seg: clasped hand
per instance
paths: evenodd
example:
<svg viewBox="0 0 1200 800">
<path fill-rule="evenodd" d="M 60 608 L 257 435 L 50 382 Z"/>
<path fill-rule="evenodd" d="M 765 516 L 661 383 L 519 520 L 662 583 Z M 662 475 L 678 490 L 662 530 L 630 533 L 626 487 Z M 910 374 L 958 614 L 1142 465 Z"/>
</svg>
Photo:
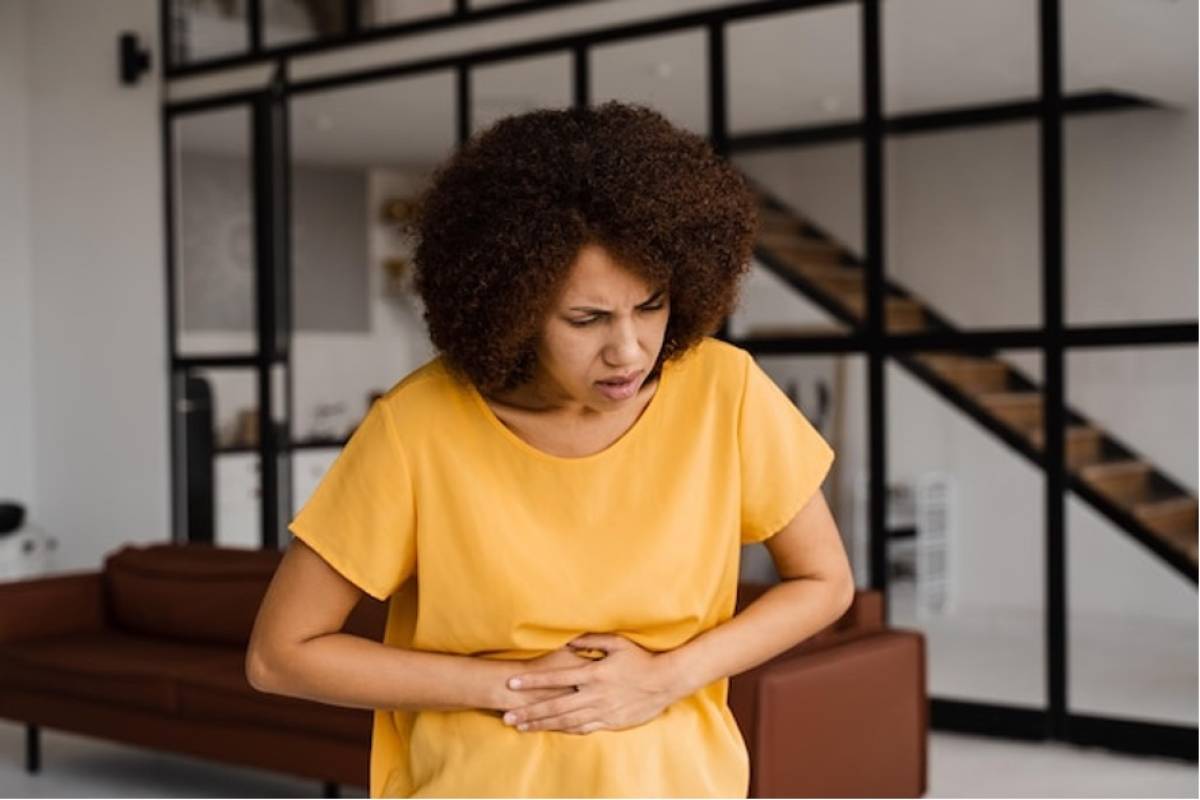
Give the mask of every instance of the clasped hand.
<svg viewBox="0 0 1200 800">
<path fill-rule="evenodd" d="M 599 730 L 619 730 L 639 725 L 657 716 L 669 705 L 680 697 L 672 671 L 663 657 L 622 636 L 605 634 L 586 634 L 573 640 L 564 648 L 528 662 L 527 668 L 509 677 L 507 688 L 513 701 L 504 716 L 505 723 L 523 731 L 550 730 L 584 734 Z M 594 661 L 578 654 L 577 650 L 601 650 L 605 656 Z M 557 692 L 547 697 L 547 689 Z"/>
</svg>

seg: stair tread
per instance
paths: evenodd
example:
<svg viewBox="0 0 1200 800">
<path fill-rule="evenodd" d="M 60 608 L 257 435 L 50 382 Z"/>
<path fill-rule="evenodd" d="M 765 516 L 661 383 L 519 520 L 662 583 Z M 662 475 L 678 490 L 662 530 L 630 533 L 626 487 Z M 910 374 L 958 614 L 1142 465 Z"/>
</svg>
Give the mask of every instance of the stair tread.
<svg viewBox="0 0 1200 800">
<path fill-rule="evenodd" d="M 1147 472 L 1153 468 L 1147 461 L 1136 459 L 1118 459 L 1105 461 L 1088 465 L 1080 470 L 1087 477 L 1102 477 L 1124 473 L 1135 472 Z"/>
<path fill-rule="evenodd" d="M 1043 394 L 1039 391 L 1029 390 L 1006 390 L 1004 391 L 988 392 L 980 395 L 981 399 L 1000 403 L 1007 402 L 1012 402 L 1029 401 L 1033 399 L 1041 400 Z"/>
<path fill-rule="evenodd" d="M 811 250 L 828 250 L 840 253 L 845 249 L 839 244 L 825 239 L 817 238 L 807 235 L 802 230 L 760 230 L 758 237 L 758 244 L 774 249 Z"/>
<path fill-rule="evenodd" d="M 1087 423 L 1069 423 L 1066 427 L 1064 432 L 1067 438 L 1075 440 L 1095 439 L 1099 439 L 1103 437 L 1103 431 L 1099 428 Z M 1044 429 L 1040 426 L 1031 430 L 1031 436 L 1040 442 L 1044 435 Z"/>
<path fill-rule="evenodd" d="M 1173 513 L 1197 508 L 1197 498 L 1187 495 L 1179 495 L 1179 496 L 1139 502 L 1135 507 L 1135 513 L 1151 514 L 1156 513 Z"/>
<path fill-rule="evenodd" d="M 950 369 L 969 368 L 999 368 L 1008 369 L 1008 365 L 1000 359 L 993 357 L 951 353 L 919 353 L 918 358 L 928 364 Z"/>
</svg>

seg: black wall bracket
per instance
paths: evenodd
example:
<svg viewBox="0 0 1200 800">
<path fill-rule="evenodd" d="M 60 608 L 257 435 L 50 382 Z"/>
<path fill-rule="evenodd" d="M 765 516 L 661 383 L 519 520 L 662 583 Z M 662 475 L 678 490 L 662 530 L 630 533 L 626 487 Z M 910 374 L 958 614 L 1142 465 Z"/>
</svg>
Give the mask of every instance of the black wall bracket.
<svg viewBox="0 0 1200 800">
<path fill-rule="evenodd" d="M 120 75 L 122 83 L 126 85 L 133 85 L 137 83 L 141 74 L 149 69 L 151 64 L 150 50 L 139 46 L 137 35 L 131 32 L 124 32 L 119 36 L 118 53 L 118 58 L 120 66 Z"/>
</svg>

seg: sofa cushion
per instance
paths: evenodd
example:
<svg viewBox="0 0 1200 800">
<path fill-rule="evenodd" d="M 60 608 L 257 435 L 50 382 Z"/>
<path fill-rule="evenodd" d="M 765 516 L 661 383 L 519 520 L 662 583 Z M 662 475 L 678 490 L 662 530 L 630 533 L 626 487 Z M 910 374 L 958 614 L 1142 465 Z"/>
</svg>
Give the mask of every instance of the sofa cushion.
<svg viewBox="0 0 1200 800">
<path fill-rule="evenodd" d="M 245 645 L 248 641 L 259 606 L 282 555 L 279 551 L 219 547 L 198 543 L 166 543 L 149 545 L 127 545 L 105 558 L 104 573 L 113 626 L 134 633 L 217 644 Z"/>
<path fill-rule="evenodd" d="M 351 708 L 261 692 L 252 688 L 246 680 L 244 672 L 244 656 L 239 652 L 229 652 L 203 662 L 191 663 L 176 662 L 170 666 L 170 673 L 177 685 L 179 715 L 199 720 L 305 731 L 319 735 L 337 737 L 369 746 L 373 719 L 371 710 Z"/>
<path fill-rule="evenodd" d="M 120 631 L 110 630 L 24 640 L 0 645 L 0 684 L 9 689 L 18 688 L 155 711 L 174 712 L 178 707 L 174 681 L 170 675 L 170 667 L 184 664 L 195 665 L 212 654 L 191 644 L 133 636 Z"/>
</svg>

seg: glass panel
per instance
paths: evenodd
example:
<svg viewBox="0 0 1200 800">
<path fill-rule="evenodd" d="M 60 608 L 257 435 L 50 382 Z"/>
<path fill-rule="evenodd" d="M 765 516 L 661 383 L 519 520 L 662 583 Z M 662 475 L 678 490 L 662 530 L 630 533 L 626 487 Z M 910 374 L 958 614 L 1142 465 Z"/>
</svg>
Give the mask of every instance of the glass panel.
<svg viewBox="0 0 1200 800">
<path fill-rule="evenodd" d="M 572 57 L 568 54 L 549 55 L 475 68 L 471 72 L 471 113 L 472 133 L 486 128 L 502 117 L 526 112 L 538 108 L 568 108 L 573 104 L 572 73 Z"/>
<path fill-rule="evenodd" d="M 433 356 L 420 305 L 412 287 L 412 243 L 396 229 L 396 218 L 403 215 L 427 183 L 430 171 L 453 151 L 457 140 L 454 73 L 446 72 L 297 96 L 291 106 L 292 160 L 292 228 L 294 331 L 292 342 L 294 441 L 300 445 L 341 445 L 366 412 L 372 399 Z"/>
<path fill-rule="evenodd" d="M 263 42 L 266 47 L 277 47 L 315 39 L 334 38 L 344 35 L 347 30 L 347 20 L 345 16 L 345 3 L 340 0 L 275 0 L 263 3 Z"/>
<path fill-rule="evenodd" d="M 641 38 L 631 41 L 598 46 L 591 50 L 591 104 L 598 105 L 610 99 L 644 104 L 654 108 L 676 125 L 703 135 L 708 135 L 707 37 L 703 31 L 685 31 L 678 33 Z"/>
<path fill-rule="evenodd" d="M 821 488 L 837 524 L 860 586 L 868 583 L 865 530 L 856 514 L 855 475 L 865 468 L 866 447 L 864 401 L 865 357 L 858 355 L 763 355 L 755 356 L 763 369 L 795 404 L 835 451 L 835 459 Z M 765 543 L 752 543 L 741 548 L 740 580 L 772 584 L 778 582 L 779 576 Z"/>
<path fill-rule="evenodd" d="M 175 421 L 182 496 L 179 500 L 181 538 L 228 546 L 261 547 L 261 484 L 258 452 L 258 391 L 256 370 L 243 368 L 220 369 L 195 369 L 177 372 L 173 381 L 177 411 Z"/>
<path fill-rule="evenodd" d="M 1118 114 L 1083 115 L 1064 120 L 1065 182 L 1064 193 L 1066 320 L 1070 325 L 1196 320 L 1197 279 L 1196 194 L 1194 177 L 1197 171 L 1195 115 L 1189 120 L 1172 110 L 1128 110 Z"/>
<path fill-rule="evenodd" d="M 171 44 L 171 64 L 178 66 L 247 53 L 249 49 L 249 31 L 246 0 L 171 0 L 169 7 L 169 24 Z"/>
<path fill-rule="evenodd" d="M 1123 110 L 1119 113 L 1074 115 L 1064 120 L 1066 322 L 1071 325 L 1196 320 L 1198 245 L 1196 235 L 1197 202 L 1194 176 L 1197 171 L 1195 103 L 1197 94 L 1196 3 L 1161 3 L 1149 14 L 1144 6 L 1128 0 L 1065 0 L 1062 10 L 1064 90 L 1071 93 L 1104 91 L 1129 94 L 1166 107 Z"/>
<path fill-rule="evenodd" d="M 1072 711 L 1134 720 L 1197 725 L 1197 609 L 1195 583 L 1085 497 L 1073 492 L 1068 503 L 1069 649 L 1068 705 Z M 1197 539 L 1197 416 L 1197 360 L 1193 345 L 1084 349 L 1069 352 L 1066 370 L 1070 410 L 1093 431 L 1097 444 L 1090 458 L 1076 472 L 1081 481 L 1132 516 L 1141 533 L 1176 553 L 1195 568 Z"/>
<path fill-rule="evenodd" d="M 811 299 L 765 264 L 763 260 L 755 258 L 750 272 L 743 283 L 739 303 L 729 320 L 729 333 L 732 338 L 763 338 L 775 336 L 811 336 L 846 335 L 851 328 L 836 318 L 826 307 Z"/>
<path fill-rule="evenodd" d="M 1038 0 L 908 0 L 881 3 L 883 50 L 883 103 L 886 115 L 1033 99 L 1039 94 Z"/>
<path fill-rule="evenodd" d="M 782 148 L 733 156 L 732 163 L 749 178 L 760 199 L 759 211 L 761 227 L 752 270 L 743 287 L 743 301 L 731 319 L 731 326 L 739 326 L 740 335 L 831 335 L 848 333 L 861 319 L 863 288 L 862 251 L 861 144 L 854 142 L 799 148 Z"/>
<path fill-rule="evenodd" d="M 1063 89 L 1070 93 L 1089 91 L 1120 91 L 1178 106 L 1194 106 L 1196 98 L 1197 4 L 1182 2 L 1159 3 L 1151 10 L 1135 0 L 1061 0 L 1062 11 Z"/>
<path fill-rule="evenodd" d="M 432 17 L 441 17 L 451 15 L 454 10 L 454 0 L 361 0 L 361 25 L 367 27 L 402 24 Z"/>
<path fill-rule="evenodd" d="M 249 106 L 237 107 L 176 117 L 173 124 L 175 192 L 175 288 L 177 348 L 180 354 L 250 355 L 258 348 L 255 273 L 255 237 L 251 143 L 251 116 Z"/>
<path fill-rule="evenodd" d="M 1029 457 L 1027 432 L 1039 424 L 1041 371 L 1036 353 L 1001 352 L 987 356 L 945 352 L 889 361 L 885 369 L 887 405 L 889 622 L 894 625 L 921 630 L 926 635 L 930 697 L 1038 708 L 1045 705 L 1044 475 Z"/>
<path fill-rule="evenodd" d="M 773 14 L 729 25 L 727 31 L 729 129 L 733 133 L 748 133 L 782 127 L 833 124 L 857 121 L 861 116 L 860 4 L 844 5 Z"/>
<path fill-rule="evenodd" d="M 1040 275 L 1041 258 L 1039 132 L 1036 122 L 1019 123 L 900 136 L 887 140 L 887 270 L 891 291 L 888 296 L 888 330 L 897 333 L 937 329 L 944 324 L 958 329 L 1033 326 L 1041 324 Z"/>
</svg>

